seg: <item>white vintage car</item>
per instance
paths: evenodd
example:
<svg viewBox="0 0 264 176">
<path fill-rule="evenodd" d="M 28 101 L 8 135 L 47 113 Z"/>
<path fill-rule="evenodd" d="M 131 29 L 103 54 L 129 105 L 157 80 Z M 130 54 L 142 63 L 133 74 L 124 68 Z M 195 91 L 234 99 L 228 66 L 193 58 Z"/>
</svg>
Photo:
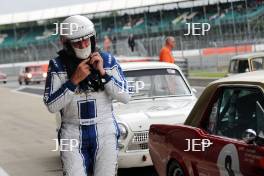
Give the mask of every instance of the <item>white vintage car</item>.
<svg viewBox="0 0 264 176">
<path fill-rule="evenodd" d="M 7 82 L 7 76 L 4 72 L 3 74 L 0 70 L 0 82 L 3 82 L 5 85 Z"/>
<path fill-rule="evenodd" d="M 114 113 L 120 129 L 121 135 L 119 141 L 119 160 L 118 162 L 119 168 L 141 167 L 153 165 L 149 154 L 148 145 L 148 132 L 151 124 L 180 124 L 184 122 L 196 101 L 196 98 L 192 90 L 180 69 L 174 64 L 155 62 L 131 62 L 129 63 L 120 63 L 129 85 L 130 91 L 134 92 L 129 103 L 125 104 L 113 101 Z M 60 116 L 57 115 L 58 128 L 60 125 Z"/>
</svg>

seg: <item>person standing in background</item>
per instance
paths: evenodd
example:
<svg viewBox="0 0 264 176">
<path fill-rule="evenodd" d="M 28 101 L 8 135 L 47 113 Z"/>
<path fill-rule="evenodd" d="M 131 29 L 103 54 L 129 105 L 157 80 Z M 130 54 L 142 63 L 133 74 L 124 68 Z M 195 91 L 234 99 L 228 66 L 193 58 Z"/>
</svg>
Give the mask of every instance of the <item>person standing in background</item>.
<svg viewBox="0 0 264 176">
<path fill-rule="evenodd" d="M 114 55 L 117 54 L 117 48 L 116 50 L 117 41 L 116 36 L 113 36 L 112 40 L 113 52 Z"/>
<path fill-rule="evenodd" d="M 103 47 L 104 51 L 110 53 L 112 44 L 112 42 L 109 36 L 104 36 Z"/>
<path fill-rule="evenodd" d="M 170 36 L 168 36 L 165 41 L 165 44 L 160 51 L 159 57 L 159 61 L 162 62 L 174 63 L 175 61 L 175 60 L 172 54 L 172 49 L 175 47 L 176 43 L 174 37 Z"/>
<path fill-rule="evenodd" d="M 132 52 L 134 52 L 135 42 L 135 40 L 133 34 L 130 34 L 129 38 L 128 39 L 128 44 Z"/>
</svg>

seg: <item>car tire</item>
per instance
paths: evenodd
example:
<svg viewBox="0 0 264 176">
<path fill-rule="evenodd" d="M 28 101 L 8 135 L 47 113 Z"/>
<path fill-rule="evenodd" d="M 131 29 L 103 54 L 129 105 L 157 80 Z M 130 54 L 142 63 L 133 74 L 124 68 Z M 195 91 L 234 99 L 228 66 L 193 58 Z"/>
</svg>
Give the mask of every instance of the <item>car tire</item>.
<svg viewBox="0 0 264 176">
<path fill-rule="evenodd" d="M 6 82 L 8 81 L 3 81 L 4 84 L 8 83 Z"/>
<path fill-rule="evenodd" d="M 25 84 L 28 85 L 30 83 L 27 81 L 25 81 Z"/>
<path fill-rule="evenodd" d="M 159 176 L 156 170 L 154 168 L 154 170 L 151 176 Z"/>
<path fill-rule="evenodd" d="M 22 81 L 19 81 L 19 85 L 22 85 Z"/>
<path fill-rule="evenodd" d="M 171 162 L 168 168 L 167 176 L 185 176 L 184 170 L 183 169 L 179 164 L 178 162 L 174 161 L 172 162 Z"/>
</svg>

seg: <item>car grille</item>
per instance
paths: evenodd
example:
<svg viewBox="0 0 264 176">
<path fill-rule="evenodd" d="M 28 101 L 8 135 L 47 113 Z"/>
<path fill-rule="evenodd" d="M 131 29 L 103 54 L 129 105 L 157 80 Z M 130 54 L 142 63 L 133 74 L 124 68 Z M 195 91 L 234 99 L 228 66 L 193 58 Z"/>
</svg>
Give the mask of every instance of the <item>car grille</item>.
<svg viewBox="0 0 264 176">
<path fill-rule="evenodd" d="M 147 130 L 146 132 L 134 133 L 134 134 L 128 145 L 127 151 L 131 151 L 146 150 L 148 149 L 148 141 L 149 133 Z"/>
<path fill-rule="evenodd" d="M 35 75 L 31 78 L 34 79 L 43 79 L 43 76 L 41 75 Z"/>
</svg>

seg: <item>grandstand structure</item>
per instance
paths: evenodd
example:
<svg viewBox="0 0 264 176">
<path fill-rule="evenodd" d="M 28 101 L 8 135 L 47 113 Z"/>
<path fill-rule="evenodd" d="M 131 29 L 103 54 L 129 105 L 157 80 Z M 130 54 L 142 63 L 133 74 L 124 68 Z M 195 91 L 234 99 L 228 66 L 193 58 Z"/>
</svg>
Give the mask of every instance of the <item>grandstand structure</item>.
<svg viewBox="0 0 264 176">
<path fill-rule="evenodd" d="M 168 35 L 172 35 L 176 37 L 177 46 L 176 50 L 187 50 L 235 45 L 264 43 L 264 0 L 102 0 L 88 3 L 26 12 L 0 15 L 0 64 L 42 60 L 47 60 L 55 56 L 57 51 L 61 48 L 58 36 L 54 35 L 55 29 L 55 23 L 61 22 L 65 17 L 76 14 L 81 14 L 87 16 L 94 22 L 97 33 L 97 41 L 100 46 L 104 36 L 107 35 L 113 39 L 114 50 L 114 54 L 119 55 L 124 55 L 157 56 L 160 49 L 164 41 L 164 37 Z M 186 23 L 208 23 L 212 26 L 210 30 L 205 36 L 184 35 L 188 31 Z M 136 52 L 132 53 L 129 49 L 127 39 L 130 34 L 134 34 L 136 41 Z"/>
</svg>

